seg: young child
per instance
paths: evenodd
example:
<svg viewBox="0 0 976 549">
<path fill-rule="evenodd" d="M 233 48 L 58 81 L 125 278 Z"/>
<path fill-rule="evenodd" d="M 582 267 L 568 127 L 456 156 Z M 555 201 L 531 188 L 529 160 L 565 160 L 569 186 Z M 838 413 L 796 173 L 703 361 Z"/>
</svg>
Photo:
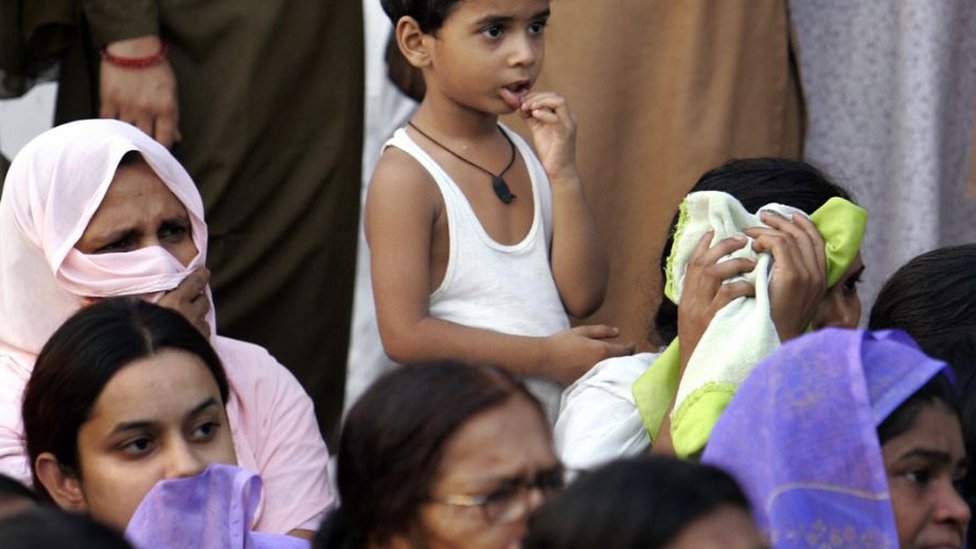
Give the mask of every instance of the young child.
<svg viewBox="0 0 976 549">
<path fill-rule="evenodd" d="M 549 14 L 549 0 L 381 0 L 384 9 L 394 23 L 397 43 L 407 61 L 422 72 L 427 92 L 414 118 L 388 142 L 371 179 L 365 214 L 378 323 L 385 350 L 394 361 L 405 364 L 449 359 L 500 366 L 520 374 L 569 383 L 603 358 L 630 353 L 633 347 L 606 341 L 618 335 L 617 328 L 599 325 L 570 328 L 566 312 L 579 319 L 592 313 L 603 301 L 607 275 L 606 257 L 586 202 L 575 162 L 575 121 L 563 98 L 553 93 L 530 91 L 543 65 L 543 33 Z M 538 157 L 520 137 L 498 123 L 498 115 L 519 111 L 532 134 Z M 536 378 L 529 385 L 550 406 L 557 405 L 561 386 Z"/>
</svg>

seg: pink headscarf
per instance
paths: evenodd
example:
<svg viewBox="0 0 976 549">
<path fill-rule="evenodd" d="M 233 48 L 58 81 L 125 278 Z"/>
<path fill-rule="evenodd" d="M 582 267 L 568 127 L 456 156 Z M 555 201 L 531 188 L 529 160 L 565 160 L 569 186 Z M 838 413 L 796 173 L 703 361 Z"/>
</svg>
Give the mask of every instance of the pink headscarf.
<svg viewBox="0 0 976 549">
<path fill-rule="evenodd" d="M 40 349 L 53 332 L 82 305 L 82 298 L 130 295 L 156 297 L 176 287 L 191 271 L 205 264 L 208 238 L 202 200 L 189 174 L 164 147 L 133 126 L 114 120 L 85 120 L 66 124 L 45 132 L 26 145 L 11 164 L 0 200 L 0 472 L 30 482 L 30 471 L 23 442 L 21 411 L 22 394 Z M 226 368 L 232 392 L 227 408 L 240 465 L 261 473 L 266 489 L 257 527 L 264 531 L 283 533 L 295 528 L 314 529 L 334 500 L 327 479 L 328 453 L 317 427 L 310 399 L 292 375 L 260 347 L 214 335 L 210 338 Z M 162 247 L 149 247 L 130 252 L 87 255 L 74 248 L 103 199 L 123 156 L 130 151 L 136 150 L 187 210 L 198 255 L 185 267 Z M 213 335 L 216 331 L 212 306 L 208 321 Z"/>
<path fill-rule="evenodd" d="M 85 120 L 56 127 L 28 143 L 16 157 L 8 173 L 0 205 L 0 351 L 27 361 L 29 371 L 40 348 L 57 327 L 80 307 L 82 298 L 146 294 L 173 289 L 193 269 L 205 263 L 207 240 L 202 201 L 190 176 L 165 148 L 131 125 L 113 120 Z M 105 195 L 123 156 L 130 151 L 137 151 L 187 209 L 198 254 L 186 268 L 162 248 L 152 247 L 122 254 L 85 255 L 74 248 Z"/>
</svg>

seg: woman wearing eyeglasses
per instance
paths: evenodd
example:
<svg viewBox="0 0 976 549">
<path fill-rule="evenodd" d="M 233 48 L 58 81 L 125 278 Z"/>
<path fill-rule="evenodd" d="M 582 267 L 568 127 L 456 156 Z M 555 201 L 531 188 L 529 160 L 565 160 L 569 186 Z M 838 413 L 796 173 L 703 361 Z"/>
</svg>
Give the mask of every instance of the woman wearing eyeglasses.
<svg viewBox="0 0 976 549">
<path fill-rule="evenodd" d="M 455 547 L 480 548 L 516 548 L 525 534 L 528 515 L 563 487 L 564 471 L 553 449 L 550 429 L 538 401 L 511 375 L 499 369 L 451 364 L 402 367 L 376 382 L 351 409 L 345 423 L 338 453 L 337 481 L 342 505 L 324 523 L 314 543 L 317 548 L 390 548 L 394 549 Z"/>
</svg>

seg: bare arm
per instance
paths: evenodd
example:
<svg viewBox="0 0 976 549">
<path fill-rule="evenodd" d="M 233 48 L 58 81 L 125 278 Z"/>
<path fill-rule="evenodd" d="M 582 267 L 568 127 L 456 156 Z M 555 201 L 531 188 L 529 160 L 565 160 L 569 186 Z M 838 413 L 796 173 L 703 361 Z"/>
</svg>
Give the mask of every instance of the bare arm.
<svg viewBox="0 0 976 549">
<path fill-rule="evenodd" d="M 452 359 L 470 363 L 493 364 L 524 374 L 540 374 L 562 381 L 572 381 L 601 359 L 631 352 L 632 347 L 602 341 L 617 335 L 617 330 L 606 326 L 590 326 L 575 328 L 545 338 L 517 336 L 465 326 L 432 317 L 429 313 L 430 281 L 430 246 L 434 224 L 440 208 L 439 194 L 426 171 L 402 151 L 390 149 L 382 156 L 371 181 L 365 212 L 366 235 L 370 247 L 373 288 L 381 337 L 387 354 L 397 363 L 412 363 Z"/>
<path fill-rule="evenodd" d="M 551 259 L 553 275 L 565 308 L 573 317 L 582 318 L 591 314 L 603 303 L 608 275 L 607 257 L 594 220 L 587 203 L 575 159 L 576 121 L 564 98 L 550 92 L 541 92 L 528 95 L 520 107 L 520 112 L 532 134 L 537 153 L 550 179 L 553 201 L 553 233 Z"/>
</svg>

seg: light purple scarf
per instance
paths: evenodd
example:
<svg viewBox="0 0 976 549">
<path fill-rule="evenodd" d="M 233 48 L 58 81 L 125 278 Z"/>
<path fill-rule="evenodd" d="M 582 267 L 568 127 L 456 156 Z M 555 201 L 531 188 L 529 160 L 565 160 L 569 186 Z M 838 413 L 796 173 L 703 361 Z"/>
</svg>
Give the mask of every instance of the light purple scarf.
<svg viewBox="0 0 976 549">
<path fill-rule="evenodd" d="M 239 467 L 221 464 L 211 464 L 201 474 L 191 477 L 162 480 L 149 491 L 130 520 L 125 535 L 136 548 L 173 548 L 196 547 L 203 549 L 308 549 L 309 542 L 290 536 L 252 532 L 250 528 L 260 499 L 261 481 L 257 474 Z"/>
<path fill-rule="evenodd" d="M 898 539 L 876 427 L 903 402 L 941 371 L 952 377 L 945 363 L 926 357 L 903 332 L 827 329 L 790 341 L 756 367 L 719 420 L 703 456 L 703 461 L 726 469 L 739 480 L 751 500 L 757 523 L 775 547 L 813 547 L 826 546 L 898 548 Z"/>
</svg>

